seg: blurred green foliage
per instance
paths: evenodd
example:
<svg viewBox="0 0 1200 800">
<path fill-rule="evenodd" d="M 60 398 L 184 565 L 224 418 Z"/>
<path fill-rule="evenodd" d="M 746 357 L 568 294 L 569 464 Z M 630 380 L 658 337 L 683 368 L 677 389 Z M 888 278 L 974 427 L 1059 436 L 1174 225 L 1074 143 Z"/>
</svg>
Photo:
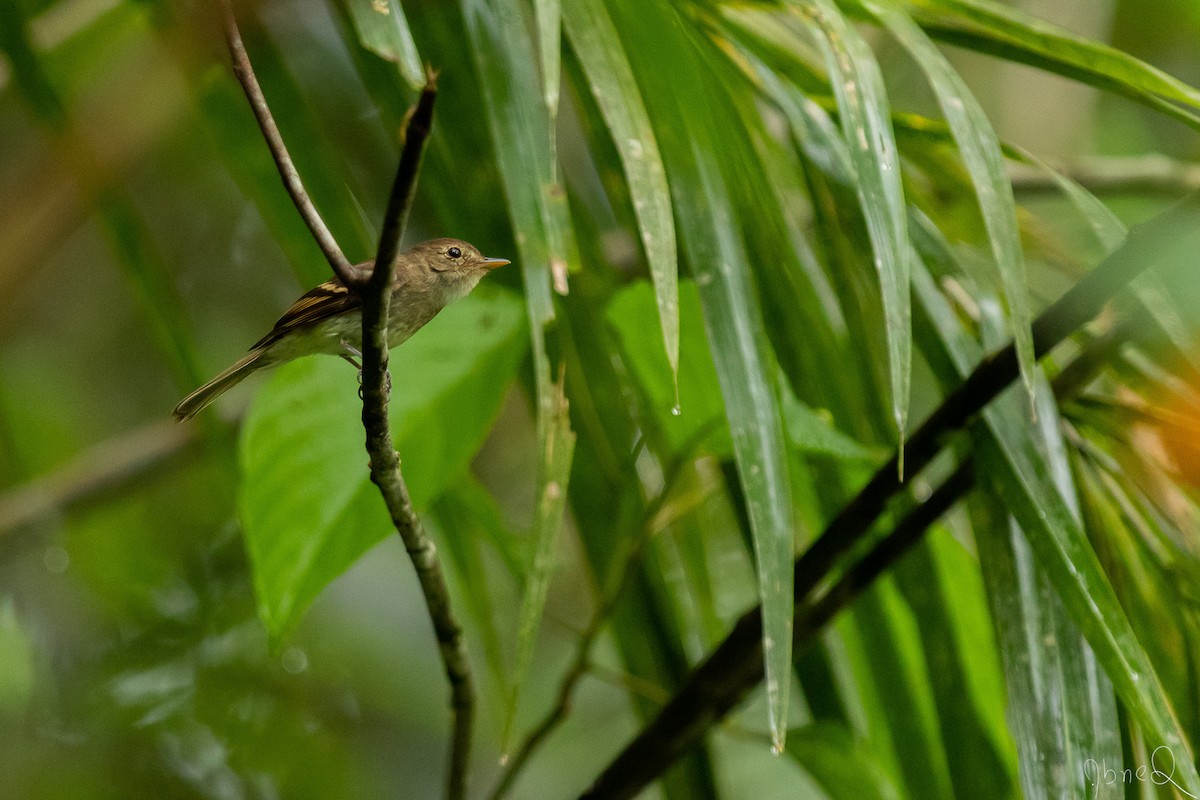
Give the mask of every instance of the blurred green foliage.
<svg viewBox="0 0 1200 800">
<path fill-rule="evenodd" d="M 310 195 L 352 261 L 371 256 L 408 106 L 424 62 L 440 70 L 437 114 L 407 240 L 452 234 L 514 262 L 394 354 L 392 418 L 404 471 L 439 546 L 476 666 L 479 710 L 471 796 L 485 796 L 529 731 L 557 706 L 566 716 L 515 777 L 511 797 L 578 795 L 749 607 L 765 602 L 768 683 L 650 789 L 662 797 L 1097 797 L 1089 762 L 1135 770 L 1165 745 L 1176 759 L 1175 782 L 1196 794 L 1200 426 L 1195 318 L 1200 282 L 1178 266 L 1156 274 L 1034 368 L 1022 350 L 1027 392 L 1011 389 L 893 503 L 879 531 L 922 502 L 958 462 L 974 457 L 977 488 L 820 636 L 789 650 L 792 562 L 903 438 L 895 420 L 922 420 L 983 356 L 1014 334 L 1121 242 L 1125 230 L 1197 188 L 1200 15 L 1186 2 L 997 5 L 979 0 L 720 2 L 716 0 L 340 0 L 326 4 L 265 0 L 236 9 L 257 74 Z M 163 424 L 173 402 L 259 337 L 291 299 L 329 272 L 291 205 L 229 67 L 214 4 L 169 0 L 0 0 L 0 797 L 428 797 L 441 792 L 448 730 L 445 681 L 412 571 L 367 478 L 353 371 L 332 359 L 296 362 L 235 392 L 186 430 Z M 1115 335 L 1093 377 L 1057 402 L 1047 384 Z M 1137 782 L 1125 796 L 1172 796 L 1169 786 Z M 581 665 L 568 708 L 557 696 L 573 662 Z M 513 742 L 500 736 L 519 687 Z"/>
</svg>

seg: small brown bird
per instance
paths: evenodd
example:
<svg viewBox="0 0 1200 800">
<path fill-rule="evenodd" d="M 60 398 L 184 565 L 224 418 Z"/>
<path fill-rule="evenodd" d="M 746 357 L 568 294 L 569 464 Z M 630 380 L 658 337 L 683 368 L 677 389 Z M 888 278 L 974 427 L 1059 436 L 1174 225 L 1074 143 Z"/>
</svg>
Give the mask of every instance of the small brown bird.
<svg viewBox="0 0 1200 800">
<path fill-rule="evenodd" d="M 357 367 L 362 337 L 361 298 L 335 277 L 310 291 L 294 303 L 275 324 L 271 332 L 253 345 L 247 355 L 180 401 L 172 415 L 179 421 L 188 420 L 254 371 L 307 355 L 321 353 L 341 356 Z M 456 239 L 438 238 L 421 243 L 398 256 L 391 297 L 388 327 L 388 346 L 398 346 L 428 322 L 448 304 L 468 294 L 488 271 L 510 263 L 504 259 L 483 257 L 474 246 Z M 365 262 L 354 266 L 365 278 L 373 268 L 373 262 Z"/>
</svg>

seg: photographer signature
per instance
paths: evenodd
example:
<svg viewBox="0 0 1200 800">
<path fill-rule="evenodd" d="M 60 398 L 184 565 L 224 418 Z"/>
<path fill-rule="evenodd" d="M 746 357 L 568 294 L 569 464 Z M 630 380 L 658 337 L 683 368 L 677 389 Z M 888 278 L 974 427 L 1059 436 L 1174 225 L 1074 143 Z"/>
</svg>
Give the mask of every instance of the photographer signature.
<svg viewBox="0 0 1200 800">
<path fill-rule="evenodd" d="M 1119 771 L 1104 767 L 1103 763 L 1090 758 L 1083 763 L 1084 779 L 1093 789 L 1092 797 L 1098 797 L 1100 785 L 1112 785 L 1120 782 L 1126 784 L 1149 781 L 1159 786 L 1170 784 L 1183 795 L 1190 798 L 1198 797 L 1187 792 L 1172 779 L 1176 768 L 1174 753 L 1165 745 L 1160 745 L 1150 755 L 1149 764 L 1143 764 L 1136 768 Z"/>
</svg>

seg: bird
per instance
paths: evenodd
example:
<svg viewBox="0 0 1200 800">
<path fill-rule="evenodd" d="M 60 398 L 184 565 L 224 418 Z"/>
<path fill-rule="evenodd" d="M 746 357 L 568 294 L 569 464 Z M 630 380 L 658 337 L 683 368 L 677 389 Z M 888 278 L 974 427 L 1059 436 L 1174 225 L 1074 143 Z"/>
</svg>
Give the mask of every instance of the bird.
<svg viewBox="0 0 1200 800">
<path fill-rule="evenodd" d="M 342 357 L 361 370 L 362 298 L 335 276 L 300 297 L 277 321 L 271 331 L 250 347 L 248 354 L 182 399 L 171 412 L 177 421 L 187 421 L 253 372 L 311 354 L 330 354 Z M 449 304 L 467 295 L 489 271 L 510 263 L 508 259 L 484 257 L 476 247 L 459 239 L 437 238 L 417 244 L 396 257 L 388 323 L 388 341 L 391 348 L 404 342 Z M 373 262 L 367 261 L 353 266 L 355 275 L 363 280 L 373 272 Z"/>
</svg>

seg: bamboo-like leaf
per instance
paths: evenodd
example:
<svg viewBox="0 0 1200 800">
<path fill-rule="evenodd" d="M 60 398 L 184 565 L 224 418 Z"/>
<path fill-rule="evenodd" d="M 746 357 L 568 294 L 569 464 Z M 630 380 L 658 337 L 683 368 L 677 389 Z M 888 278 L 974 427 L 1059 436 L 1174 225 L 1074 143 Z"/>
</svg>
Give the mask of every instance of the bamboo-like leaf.
<svg viewBox="0 0 1200 800">
<path fill-rule="evenodd" d="M 538 48 L 544 99 L 551 121 L 556 119 L 559 101 L 562 8 L 561 0 L 533 0 L 534 14 L 536 22 Z"/>
<path fill-rule="evenodd" d="M 890 109 L 879 67 L 867 43 L 831 0 L 813 0 L 803 6 L 815 23 L 814 33 L 824 55 L 837 101 L 843 131 L 857 175 L 856 188 L 870 237 L 883 300 L 888 348 L 893 414 L 903 442 L 907 421 L 911 376 L 911 346 L 910 259 L 904 195 L 901 183 L 899 158 L 890 121 Z"/>
<path fill-rule="evenodd" d="M 670 8 L 623 0 L 612 7 L 630 57 L 643 59 L 637 74 L 646 76 L 645 93 L 661 92 L 662 101 L 649 109 L 664 153 L 685 250 L 698 287 L 705 326 L 725 402 L 740 482 L 744 491 L 758 569 L 758 588 L 764 611 L 764 647 L 769 722 L 775 747 L 781 750 L 785 741 L 791 665 L 793 518 L 787 463 L 775 390 L 771 384 L 775 371 L 752 284 L 753 266 L 742 244 L 735 205 L 718 159 L 723 147 L 720 130 L 714 129 L 707 94 L 720 90 L 695 55 L 695 45 Z"/>
<path fill-rule="evenodd" d="M 243 477 L 239 502 L 262 620 L 275 641 L 289 631 L 319 592 L 371 547 L 393 530 L 365 467 L 353 371 L 336 359 L 313 357 L 279 366 L 252 406 L 240 438 L 240 460 Z M 524 351 L 520 341 L 524 328 L 519 301 L 504 293 L 477 293 L 455 304 L 392 353 L 390 369 L 396 388 L 389 408 L 394 434 L 415 507 L 423 508 L 461 475 L 489 429 Z"/>
<path fill-rule="evenodd" d="M 538 411 L 537 423 L 540 460 L 538 474 L 539 513 L 535 535 L 539 543 L 534 571 L 552 565 L 552 547 L 561 516 L 574 440 L 562 405 L 561 388 L 555 388 L 545 341 L 546 326 L 554 317 L 551 289 L 551 266 L 566 279 L 566 254 L 573 240 L 564 195 L 555 183 L 554 140 L 547 107 L 532 60 L 525 55 L 534 51 L 518 0 L 460 0 L 470 41 L 467 46 L 474 58 L 515 237 L 519 248 L 524 288 L 531 329 Z M 530 573 L 517 646 L 519 653 L 531 653 L 536 629 L 527 614 L 543 610 L 545 586 L 542 579 Z M 518 657 L 517 688 L 525 675 Z M 511 699 L 509 719 L 518 699 L 515 689 Z M 560 495 L 553 504 L 546 498 L 556 491 Z M 554 520 L 545 515 L 557 509 L 560 515 Z"/>
<path fill-rule="evenodd" d="M 399 0 L 342 0 L 349 14 L 362 46 L 385 60 L 395 63 L 405 82 L 413 89 L 420 89 L 425 83 L 425 73 L 402 7 Z"/>
<path fill-rule="evenodd" d="M 1039 451 L 1025 415 L 1010 403 L 997 402 L 984 411 L 982 424 L 974 429 L 981 448 L 981 464 L 1025 533 L 1035 557 L 1048 576 L 1075 625 L 1083 633 L 1127 709 L 1146 735 L 1172 749 L 1176 756 L 1178 784 L 1193 793 L 1200 792 L 1200 776 L 1196 772 L 1192 755 L 1161 685 L 1104 574 L 1079 521 L 1053 479 L 1048 458 Z M 922 268 L 914 273 L 914 290 L 936 336 L 931 346 L 942 349 L 940 356 L 965 376 L 982 355 L 982 349 L 961 331 L 961 325 Z"/>
<path fill-rule="evenodd" d="M 615 333 L 631 375 L 641 389 L 672 454 L 682 455 L 686 449 L 707 451 L 726 458 L 732 451 L 718 377 L 713 364 L 713 356 L 705 336 L 699 293 L 694 281 L 683 281 L 679 283 L 680 351 L 679 380 L 673 385 L 669 377 L 674 373 L 659 349 L 646 346 L 647 339 L 655 338 L 660 330 L 654 319 L 657 294 L 643 281 L 630 286 L 616 295 L 607 307 L 606 316 Z M 678 406 L 681 413 L 673 413 Z"/>
<path fill-rule="evenodd" d="M 971 179 L 1007 301 L 1022 378 L 1031 399 L 1036 368 L 1031 328 L 1026 273 L 1012 187 L 1005 170 L 999 141 L 982 108 L 965 82 L 947 59 L 909 16 L 890 3 L 868 0 L 867 7 L 907 51 L 922 69 L 939 103 Z"/>
<path fill-rule="evenodd" d="M 1003 665 L 1008 698 L 1008 717 L 1018 755 L 1018 775 L 1023 796 L 1029 800 L 1053 800 L 1074 794 L 1085 776 L 1083 766 L 1089 757 L 1118 770 L 1122 753 L 1108 739 L 1101 750 L 1093 735 L 1100 724 L 1115 724 L 1112 685 L 1098 668 L 1095 657 L 1070 620 L 1020 530 L 998 499 L 975 496 L 970 501 L 971 517 Z M 1054 647 L 1043 646 L 1053 640 Z"/>
<path fill-rule="evenodd" d="M 678 381 L 679 363 L 679 315 L 677 249 L 669 186 L 656 139 L 638 86 L 612 22 L 600 0 L 566 0 L 564 23 L 573 48 L 578 57 L 622 163 L 655 291 L 662 336 L 673 380 Z"/>
<path fill-rule="evenodd" d="M 819 413 L 801 402 L 786 387 L 781 390 L 781 411 L 787 436 L 793 447 L 800 452 L 816 455 L 824 455 L 852 462 L 883 460 L 886 456 L 883 448 L 870 448 L 835 428 L 826 413 Z"/>
<path fill-rule="evenodd" d="M 885 576 L 855 601 L 851 612 L 839 625 L 861 691 L 864 695 L 864 733 L 897 782 L 906 788 L 908 797 L 936 800 L 946 800 L 952 793 L 946 750 L 937 723 L 937 714 L 932 693 L 932 678 L 927 668 L 914 615 L 897 590 L 894 580 Z"/>
<path fill-rule="evenodd" d="M 539 624 L 543 614 L 555 560 L 557 534 L 562 522 L 575 443 L 575 435 L 571 429 L 568 405 L 562 382 L 554 383 L 555 399 L 554 413 L 549 422 L 550 430 L 544 444 L 549 449 L 542 454 L 541 467 L 544 472 L 539 478 L 540 491 L 535 512 L 532 536 L 533 555 L 528 573 L 518 621 L 517 654 L 502 741 L 506 749 L 522 688 L 532 662 Z"/>
<path fill-rule="evenodd" d="M 867 747 L 842 725 L 829 722 L 817 722 L 807 726 L 789 731 L 786 753 L 800 764 L 826 792 L 830 798 L 855 798 L 859 800 L 898 800 L 901 796 L 886 770 L 880 765 Z"/>
<path fill-rule="evenodd" d="M 1200 127 L 1200 92 L 1184 83 L 1128 54 L 1104 44 L 1075 36 L 1058 27 L 1023 13 L 1018 9 L 983 0 L 906 0 L 905 4 L 917 22 L 934 36 L 954 44 L 1016 60 L 1128 97 L 1195 127 Z"/>
</svg>

